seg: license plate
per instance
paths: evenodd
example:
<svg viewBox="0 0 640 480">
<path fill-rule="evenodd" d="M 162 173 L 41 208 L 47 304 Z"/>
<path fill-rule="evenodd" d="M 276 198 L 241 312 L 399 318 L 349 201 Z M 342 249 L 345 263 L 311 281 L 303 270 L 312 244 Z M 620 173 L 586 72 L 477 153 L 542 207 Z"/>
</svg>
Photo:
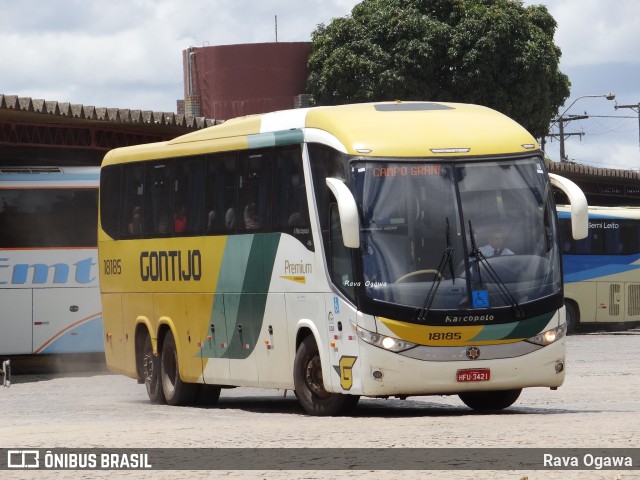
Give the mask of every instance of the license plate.
<svg viewBox="0 0 640 480">
<path fill-rule="evenodd" d="M 457 371 L 457 382 L 471 382 L 490 381 L 490 369 L 486 368 L 480 369 L 462 369 Z"/>
</svg>

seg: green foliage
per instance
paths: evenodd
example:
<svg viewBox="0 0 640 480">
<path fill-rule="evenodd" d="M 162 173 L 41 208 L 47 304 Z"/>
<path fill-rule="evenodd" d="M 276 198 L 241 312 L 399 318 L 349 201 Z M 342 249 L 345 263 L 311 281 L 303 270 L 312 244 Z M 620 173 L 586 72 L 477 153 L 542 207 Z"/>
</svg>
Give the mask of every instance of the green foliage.
<svg viewBox="0 0 640 480">
<path fill-rule="evenodd" d="M 559 70 L 560 49 L 554 44 L 553 38 L 557 24 L 544 6 L 523 6 L 520 0 L 364 0 L 354 7 L 350 16 L 335 19 L 328 25 L 320 24 L 312 34 L 312 52 L 309 59 L 310 73 L 308 87 L 317 104 L 323 105 L 386 100 L 431 100 L 482 104 L 502 112 L 518 121 L 537 137 L 546 133 L 550 121 L 568 96 L 570 84 L 568 77 Z"/>
</svg>

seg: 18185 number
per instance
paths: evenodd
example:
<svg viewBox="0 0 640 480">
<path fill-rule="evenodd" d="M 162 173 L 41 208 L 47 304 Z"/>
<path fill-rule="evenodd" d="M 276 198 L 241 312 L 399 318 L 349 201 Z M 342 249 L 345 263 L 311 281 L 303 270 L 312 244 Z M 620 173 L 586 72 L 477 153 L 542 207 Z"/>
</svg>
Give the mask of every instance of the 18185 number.
<svg viewBox="0 0 640 480">
<path fill-rule="evenodd" d="M 433 341 L 450 340 L 461 340 L 463 335 L 459 332 L 430 332 L 428 335 L 428 339 Z"/>
<path fill-rule="evenodd" d="M 104 275 L 121 275 L 121 259 L 106 259 L 103 261 L 104 265 Z"/>
</svg>

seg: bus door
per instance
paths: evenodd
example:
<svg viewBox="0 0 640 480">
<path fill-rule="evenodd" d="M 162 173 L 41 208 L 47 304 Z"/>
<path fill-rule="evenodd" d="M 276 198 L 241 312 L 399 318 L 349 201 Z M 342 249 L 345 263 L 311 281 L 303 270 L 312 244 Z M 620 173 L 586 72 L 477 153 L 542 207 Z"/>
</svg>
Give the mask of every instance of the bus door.
<svg viewBox="0 0 640 480">
<path fill-rule="evenodd" d="M 206 343 L 209 358 L 205 370 L 205 383 L 222 383 L 226 380 L 232 383 L 236 382 L 245 385 L 258 384 L 258 368 L 256 356 L 251 354 L 259 347 L 260 329 L 264 312 L 260 305 L 266 301 L 266 294 L 219 293 L 214 295 L 213 313 L 209 330 L 209 337 Z"/>
<path fill-rule="evenodd" d="M 4 355 L 15 354 L 29 354 L 33 353 L 32 342 L 33 326 L 32 319 L 32 289 L 0 289 L 0 304 L 3 310 L 0 316 L 0 354 Z"/>
<path fill-rule="evenodd" d="M 284 293 L 270 293 L 266 301 L 264 319 L 256 346 L 255 357 L 257 364 L 257 371 L 260 384 L 269 387 L 279 387 L 291 381 L 291 371 L 289 338 L 287 322 L 287 315 L 282 313 L 287 312 Z"/>
<path fill-rule="evenodd" d="M 229 342 L 225 312 L 225 294 L 219 293 L 213 295 L 213 304 L 211 317 L 209 323 L 207 336 L 203 344 L 203 366 L 204 382 L 210 384 L 217 384 L 229 381 L 229 357 L 225 354 L 228 348 Z"/>
<path fill-rule="evenodd" d="M 290 369 L 286 368 L 289 363 L 288 332 L 285 311 L 285 296 L 281 293 L 245 293 L 241 294 L 224 294 L 225 322 L 228 341 L 227 355 L 229 359 L 229 375 L 232 380 L 249 385 L 253 384 L 268 387 L 280 385 L 290 379 Z"/>
<path fill-rule="evenodd" d="M 232 380 L 244 383 L 257 383 L 258 379 L 255 357 L 250 356 L 256 345 L 259 333 L 257 315 L 261 313 L 255 308 L 255 304 L 261 300 L 259 296 L 267 296 L 263 294 L 241 294 L 230 293 L 223 294 L 224 302 L 226 331 L 228 336 L 227 353 L 229 360 L 229 375 Z"/>
</svg>

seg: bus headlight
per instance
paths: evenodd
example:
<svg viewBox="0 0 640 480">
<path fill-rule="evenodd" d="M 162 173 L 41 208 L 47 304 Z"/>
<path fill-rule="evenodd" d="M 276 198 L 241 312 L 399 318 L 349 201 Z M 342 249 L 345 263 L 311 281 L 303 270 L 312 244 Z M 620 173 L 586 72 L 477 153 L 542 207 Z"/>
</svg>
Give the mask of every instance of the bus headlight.
<svg viewBox="0 0 640 480">
<path fill-rule="evenodd" d="M 380 348 L 394 352 L 399 352 L 407 350 L 416 346 L 414 343 L 392 337 L 379 334 L 366 330 L 356 325 L 356 330 L 359 337 L 365 342 Z"/>
<path fill-rule="evenodd" d="M 544 346 L 548 345 L 557 341 L 564 337 L 566 333 L 566 324 L 561 325 L 561 326 L 542 332 L 535 336 L 527 339 L 528 342 Z"/>
</svg>

